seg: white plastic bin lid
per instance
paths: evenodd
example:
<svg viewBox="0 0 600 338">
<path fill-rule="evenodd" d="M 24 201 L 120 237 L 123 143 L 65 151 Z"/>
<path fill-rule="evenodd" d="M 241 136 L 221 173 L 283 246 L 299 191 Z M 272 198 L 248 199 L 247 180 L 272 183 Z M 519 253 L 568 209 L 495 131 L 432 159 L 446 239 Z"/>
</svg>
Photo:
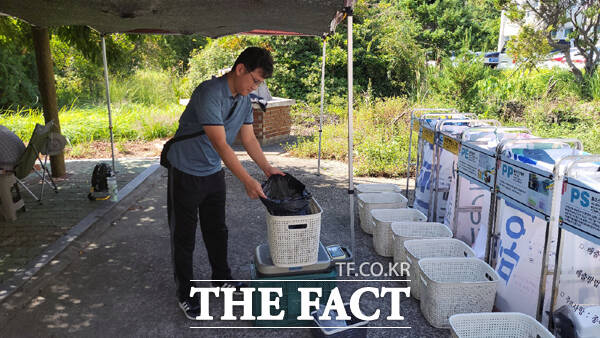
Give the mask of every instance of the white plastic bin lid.
<svg viewBox="0 0 600 338">
<path fill-rule="evenodd" d="M 374 183 L 372 184 L 367 183 L 363 184 L 359 184 L 355 186 L 355 190 L 356 189 L 358 193 L 364 193 L 385 192 L 401 192 L 402 190 L 398 185 L 392 184 Z"/>
<path fill-rule="evenodd" d="M 446 237 L 451 238 L 453 234 L 449 227 L 442 223 L 434 222 L 417 222 L 410 221 L 406 222 L 391 222 L 391 231 L 397 236 L 411 238 L 429 238 L 433 237 L 438 238 L 442 238 Z"/>
<path fill-rule="evenodd" d="M 410 208 L 401 208 L 397 209 L 377 209 L 371 210 L 372 217 L 377 221 L 381 222 L 410 221 L 425 221 L 427 218 L 423 213 L 418 210 Z"/>
<path fill-rule="evenodd" d="M 357 196 L 358 199 L 365 203 L 405 203 L 408 201 L 405 196 L 399 193 L 395 192 L 380 192 L 376 193 L 359 193 Z"/>
</svg>

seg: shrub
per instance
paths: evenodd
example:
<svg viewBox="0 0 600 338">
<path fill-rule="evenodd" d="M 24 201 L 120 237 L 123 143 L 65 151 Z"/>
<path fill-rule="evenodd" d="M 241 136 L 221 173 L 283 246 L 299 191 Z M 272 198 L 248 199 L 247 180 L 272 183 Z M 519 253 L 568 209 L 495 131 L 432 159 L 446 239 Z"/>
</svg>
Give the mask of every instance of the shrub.
<svg viewBox="0 0 600 338">
<path fill-rule="evenodd" d="M 442 64 L 441 70 L 430 79 L 432 89 L 436 95 L 441 96 L 449 105 L 454 106 L 462 111 L 471 112 L 481 112 L 481 108 L 483 101 L 479 94 L 480 86 L 480 82 L 484 82 L 490 75 L 490 69 L 484 65 L 480 57 L 465 52 L 454 60 L 447 59 Z"/>
</svg>

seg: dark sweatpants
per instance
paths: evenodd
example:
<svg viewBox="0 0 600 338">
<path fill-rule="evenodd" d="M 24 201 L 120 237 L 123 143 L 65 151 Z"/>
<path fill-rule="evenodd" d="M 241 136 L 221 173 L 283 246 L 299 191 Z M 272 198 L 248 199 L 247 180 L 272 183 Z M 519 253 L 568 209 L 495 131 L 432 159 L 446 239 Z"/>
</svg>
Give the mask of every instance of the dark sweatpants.
<svg viewBox="0 0 600 338">
<path fill-rule="evenodd" d="M 190 288 L 195 285 L 190 280 L 194 279 L 193 272 L 193 255 L 195 246 L 196 230 L 199 216 L 202 235 L 212 270 L 212 280 L 225 280 L 232 279 L 227 260 L 227 248 L 228 232 L 225 222 L 225 212 L 226 190 L 224 174 L 223 170 L 208 176 L 193 176 L 171 167 L 168 180 L 168 214 L 171 237 L 171 249 L 177 293 L 177 297 L 182 301 L 189 298 Z"/>
</svg>

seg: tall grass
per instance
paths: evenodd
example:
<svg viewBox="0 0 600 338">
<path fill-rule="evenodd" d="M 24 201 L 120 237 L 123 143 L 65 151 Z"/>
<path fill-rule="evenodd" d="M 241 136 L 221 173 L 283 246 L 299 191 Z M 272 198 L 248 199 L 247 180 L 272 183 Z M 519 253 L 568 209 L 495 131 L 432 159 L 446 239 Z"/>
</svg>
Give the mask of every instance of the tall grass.
<svg viewBox="0 0 600 338">
<path fill-rule="evenodd" d="M 117 75 L 111 74 L 109 77 L 111 102 L 117 106 L 123 104 L 134 103 L 150 105 L 161 105 L 171 103 L 176 103 L 180 98 L 189 95 L 181 89 L 187 80 L 165 70 L 145 69 L 137 69 L 130 75 Z M 96 78 L 87 78 L 83 79 L 75 76 L 56 76 L 58 102 L 59 106 L 93 106 L 106 104 L 104 78 L 96 74 Z"/>
<path fill-rule="evenodd" d="M 176 103 L 184 94 L 177 90 L 183 80 L 165 71 L 141 69 L 135 72 L 132 76 L 124 78 L 118 77 L 111 81 L 110 89 L 111 101 L 118 104 L 135 103 L 147 105 L 161 105 L 169 102 Z"/>
<path fill-rule="evenodd" d="M 592 100 L 600 101 L 600 72 L 596 71 L 592 76 L 587 78 L 587 88 L 590 96 Z"/>
<path fill-rule="evenodd" d="M 409 117 L 406 113 L 409 104 L 407 100 L 402 98 L 386 98 L 388 99 L 363 100 L 358 103 L 354 111 L 354 133 L 353 140 L 354 144 L 355 174 L 360 175 L 389 176 L 399 176 L 406 172 L 406 162 L 408 151 L 409 129 Z M 338 115 L 343 105 L 335 105 L 328 110 L 329 120 L 340 121 L 324 125 L 322 137 L 322 158 L 346 161 L 348 157 L 347 144 L 348 131 L 347 126 L 347 118 L 343 116 L 340 120 L 330 117 Z M 318 135 L 316 131 L 313 135 L 299 138 L 297 144 L 287 146 L 288 151 L 293 155 L 303 157 L 318 157 Z M 318 120 L 319 111 L 316 107 L 312 107 L 312 120 Z M 294 121 L 298 123 L 302 121 Z"/>
<path fill-rule="evenodd" d="M 178 119 L 183 110 L 183 106 L 176 104 L 157 106 L 130 103 L 122 105 L 113 109 L 112 113 L 114 138 L 118 140 L 148 140 L 170 136 L 174 134 L 178 125 Z M 59 111 L 59 115 L 62 133 L 67 137 L 71 145 L 75 145 L 98 140 L 110 140 L 107 108 L 100 106 L 86 108 L 64 107 Z M 22 139 L 26 141 L 30 138 L 36 123 L 43 124 L 44 119 L 41 111 L 36 109 L 21 109 L 16 111 L 6 112 L 0 116 L 0 124 L 7 127 L 18 135 Z"/>
<path fill-rule="evenodd" d="M 174 134 L 178 125 L 178 119 L 184 108 L 176 102 L 184 95 L 178 90 L 183 80 L 164 71 L 150 70 L 136 70 L 131 77 L 123 78 L 118 76 L 111 78 L 110 88 L 112 107 L 113 132 L 116 140 L 148 140 L 170 136 Z M 108 115 L 104 95 L 96 97 L 92 100 L 88 98 L 79 103 L 77 93 L 81 93 L 80 82 L 75 80 L 61 82 L 59 102 L 71 101 L 70 105 L 64 105 L 58 110 L 62 133 L 68 138 L 71 146 L 81 145 L 93 141 L 111 139 L 108 124 Z M 45 124 L 41 109 L 17 107 L 3 111 L 0 115 L 0 124 L 7 127 L 18 135 L 24 141 L 29 140 L 36 123 Z M 81 146 L 75 150 L 84 151 Z"/>
</svg>

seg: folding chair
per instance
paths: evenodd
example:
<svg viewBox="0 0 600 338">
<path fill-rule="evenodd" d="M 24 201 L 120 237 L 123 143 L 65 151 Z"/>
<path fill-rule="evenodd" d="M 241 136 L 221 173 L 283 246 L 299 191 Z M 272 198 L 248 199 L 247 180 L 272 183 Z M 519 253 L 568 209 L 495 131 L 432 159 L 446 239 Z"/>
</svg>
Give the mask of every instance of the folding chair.
<svg viewBox="0 0 600 338">
<path fill-rule="evenodd" d="M 41 203 L 43 197 L 45 184 L 49 184 L 57 194 L 58 189 L 52 177 L 47 165 L 48 156 L 60 154 L 63 150 L 67 140 L 61 134 L 53 132 L 54 124 L 51 120 L 44 126 L 36 124 L 30 140 L 24 152 L 16 164 L 14 169 L 14 173 L 18 184 L 22 187 L 35 199 Z M 39 198 L 24 184 L 23 179 L 28 176 L 32 169 L 41 179 L 41 188 Z M 34 166 L 37 159 L 42 170 L 38 171 Z M 44 156 L 44 161 L 41 160 L 40 153 Z"/>
</svg>

